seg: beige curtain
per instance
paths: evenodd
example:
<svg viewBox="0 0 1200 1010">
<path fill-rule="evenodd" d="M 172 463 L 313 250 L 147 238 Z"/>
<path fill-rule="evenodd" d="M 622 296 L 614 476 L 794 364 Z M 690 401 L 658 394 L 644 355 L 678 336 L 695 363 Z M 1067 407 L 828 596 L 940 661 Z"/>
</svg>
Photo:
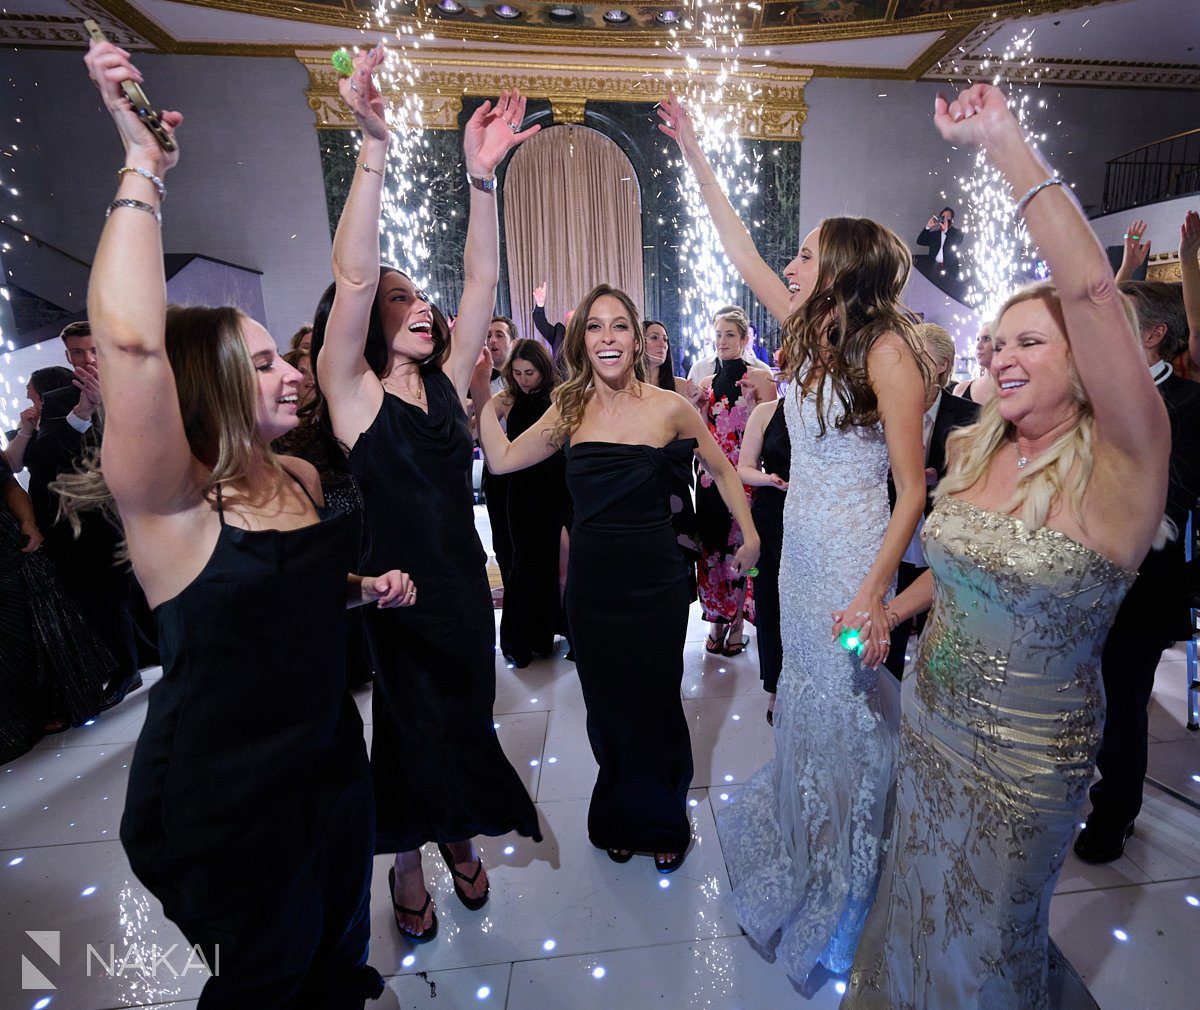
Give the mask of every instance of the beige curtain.
<svg viewBox="0 0 1200 1010">
<path fill-rule="evenodd" d="M 608 283 L 624 291 L 641 308 L 644 299 L 640 192 L 630 160 L 610 138 L 583 126 L 555 126 L 541 131 L 515 151 L 505 177 L 504 212 L 512 316 L 522 336 L 537 336 L 532 322 L 533 288 L 548 281 L 546 312 L 550 323 L 565 321 L 565 315 L 597 284 Z"/>
</svg>

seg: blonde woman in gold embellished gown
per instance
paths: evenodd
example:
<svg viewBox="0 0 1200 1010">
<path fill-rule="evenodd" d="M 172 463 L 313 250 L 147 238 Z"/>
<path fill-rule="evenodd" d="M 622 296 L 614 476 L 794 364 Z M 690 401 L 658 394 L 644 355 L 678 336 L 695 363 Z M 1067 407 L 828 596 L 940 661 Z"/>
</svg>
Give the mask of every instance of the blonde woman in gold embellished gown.
<svg viewBox="0 0 1200 1010">
<path fill-rule="evenodd" d="M 889 605 L 892 624 L 933 604 L 913 677 L 904 680 L 895 821 L 889 857 L 854 962 L 843 1010 L 1041 1010 L 1050 1006 L 1047 911 L 1091 779 L 1105 715 L 1099 657 L 1114 614 L 1149 546 L 1162 540 L 1169 443 L 1168 419 L 1135 338 L 1130 309 L 1118 292 L 1104 253 L 1072 197 L 1026 143 L 999 90 L 977 84 L 948 105 L 939 97 L 935 122 L 948 141 L 984 147 L 1004 175 L 1055 280 L 1013 294 L 994 324 L 996 397 L 985 406 L 978 424 L 951 437 L 949 470 L 923 534 L 930 571 Z"/>
</svg>

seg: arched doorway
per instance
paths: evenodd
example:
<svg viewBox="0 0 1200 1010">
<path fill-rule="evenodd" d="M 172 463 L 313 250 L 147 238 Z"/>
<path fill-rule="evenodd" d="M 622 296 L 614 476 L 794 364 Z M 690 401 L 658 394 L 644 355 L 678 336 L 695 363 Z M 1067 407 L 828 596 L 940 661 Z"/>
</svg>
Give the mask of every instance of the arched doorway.
<svg viewBox="0 0 1200 1010">
<path fill-rule="evenodd" d="M 584 126 L 557 126 L 545 129 L 518 148 L 506 170 L 504 188 L 504 216 L 509 289 L 513 317 L 522 335 L 532 336 L 532 290 L 544 281 L 548 283 L 546 313 L 551 322 L 560 321 L 595 284 L 608 283 L 626 292 L 638 306 L 644 305 L 640 188 L 630 160 L 612 139 Z"/>
</svg>

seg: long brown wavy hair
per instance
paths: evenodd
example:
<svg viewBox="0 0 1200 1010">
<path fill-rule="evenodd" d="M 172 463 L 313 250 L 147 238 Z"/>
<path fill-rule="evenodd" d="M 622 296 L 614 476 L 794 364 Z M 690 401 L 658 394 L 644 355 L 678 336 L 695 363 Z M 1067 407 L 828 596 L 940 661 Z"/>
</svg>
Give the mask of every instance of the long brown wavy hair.
<svg viewBox="0 0 1200 1010">
<path fill-rule="evenodd" d="M 242 333 L 243 313 L 235 307 L 169 306 L 166 315 L 166 349 L 173 375 L 186 436 L 193 455 L 210 470 L 204 489 L 205 495 L 217 485 L 244 477 L 256 452 L 263 452 L 267 463 L 282 473 L 276 458 L 257 430 L 257 412 L 260 393 L 255 369 Z M 98 509 L 119 525 L 115 504 L 103 476 L 99 449 L 86 456 L 76 473 L 63 474 L 49 487 L 60 496 L 60 513 L 78 534 L 81 513 Z"/>
<path fill-rule="evenodd" d="M 836 428 L 871 426 L 879 422 L 878 400 L 868 378 L 867 359 L 876 340 L 889 331 L 898 334 L 911 351 L 926 384 L 929 380 L 930 364 L 914 329 L 919 320 L 901 304 L 900 298 L 913 265 L 909 250 L 893 231 L 869 219 L 844 216 L 822 220 L 818 235 L 819 272 L 812 293 L 784 322 L 780 355 L 787 379 L 815 395 L 821 435 L 826 431 L 825 378 L 827 374 L 842 411 L 834 422 Z"/>
<path fill-rule="evenodd" d="M 566 377 L 553 391 L 553 401 L 559 412 L 559 419 L 552 434 L 557 438 L 568 437 L 581 425 L 586 407 L 591 395 L 594 377 L 591 361 L 587 351 L 585 338 L 588 319 L 594 302 L 602 296 L 612 296 L 621 302 L 633 333 L 634 341 L 634 376 L 637 381 L 629 390 L 631 395 L 641 396 L 640 385 L 646 378 L 644 334 L 640 322 L 641 314 L 627 294 L 607 284 L 601 284 L 592 289 L 581 302 L 568 324 L 559 355 L 560 364 L 565 371 Z"/>
</svg>

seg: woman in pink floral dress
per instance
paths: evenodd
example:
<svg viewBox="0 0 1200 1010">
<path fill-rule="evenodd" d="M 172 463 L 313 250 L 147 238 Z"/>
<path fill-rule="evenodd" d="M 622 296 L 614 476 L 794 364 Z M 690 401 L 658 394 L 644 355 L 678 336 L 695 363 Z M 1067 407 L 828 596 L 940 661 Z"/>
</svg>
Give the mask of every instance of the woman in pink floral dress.
<svg viewBox="0 0 1200 1010">
<path fill-rule="evenodd" d="M 711 625 L 705 649 L 710 653 L 734 657 L 746 649 L 743 621 L 754 622 L 754 604 L 750 581 L 734 572 L 730 564 L 743 541 L 741 530 L 722 501 L 711 475 L 701 466 L 696 487 L 696 506 L 701 552 L 698 568 L 698 591 L 705 618 Z M 717 357 L 715 374 L 702 380 L 695 392 L 695 403 L 731 464 L 736 468 L 748 417 L 758 403 L 776 398 L 777 392 L 770 370 L 750 364 L 743 356 L 747 345 L 749 326 L 744 310 L 729 305 L 718 311 L 714 321 Z M 753 491 L 745 488 L 748 498 Z"/>
</svg>

